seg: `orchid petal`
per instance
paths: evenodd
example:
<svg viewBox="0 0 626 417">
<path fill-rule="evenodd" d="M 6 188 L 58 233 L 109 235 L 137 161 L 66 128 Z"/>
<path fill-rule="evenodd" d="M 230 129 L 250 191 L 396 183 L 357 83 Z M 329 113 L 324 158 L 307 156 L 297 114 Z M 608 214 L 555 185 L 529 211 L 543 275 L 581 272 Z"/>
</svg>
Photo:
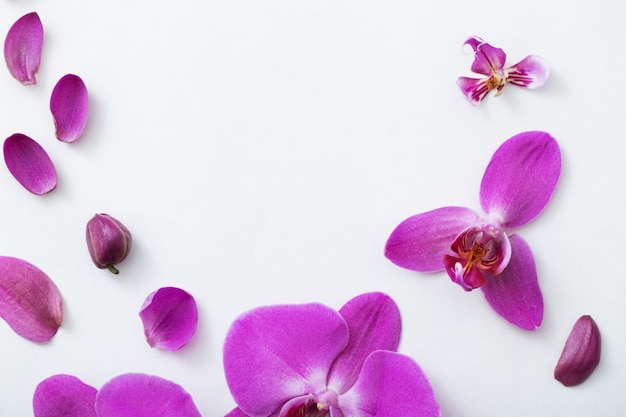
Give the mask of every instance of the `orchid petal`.
<svg viewBox="0 0 626 417">
<path fill-rule="evenodd" d="M 460 207 L 444 207 L 413 216 L 403 221 L 392 233 L 387 241 L 385 249 L 385 256 L 398 266 L 412 270 L 423 272 L 437 272 L 445 269 L 443 255 L 449 251 L 450 245 L 458 234 L 465 229 L 480 222 L 480 216 L 474 211 L 468 208 Z"/>
<path fill-rule="evenodd" d="M 142 306 L 139 314 L 143 324 L 145 336 L 150 346 L 172 351 L 177 351 L 190 341 L 196 333 L 198 318 L 198 312 L 195 300 L 190 294 L 181 289 L 173 287 L 165 287 L 151 293 L 147 298 Z"/>
<path fill-rule="evenodd" d="M 51 191 L 56 187 L 58 179 L 56 171 L 52 162 L 45 150 L 35 141 L 29 137 L 19 133 L 15 133 L 4 141 L 4 156 L 7 167 L 16 180 L 25 188 L 32 193 L 39 195 L 45 194 Z"/>
<path fill-rule="evenodd" d="M 507 69 L 507 81 L 513 84 L 531 89 L 537 88 L 543 86 L 549 75 L 549 67 L 543 58 L 535 55 L 532 55 L 525 58 L 521 61 Z"/>
<path fill-rule="evenodd" d="M 536 217 L 546 206 L 554 190 L 560 176 L 561 164 L 561 157 L 559 147 L 554 138 L 547 133 L 538 131 L 531 131 L 518 134 L 504 142 L 495 152 L 484 174 L 480 189 L 480 202 L 483 209 L 488 215 L 499 219 L 505 227 L 516 227 L 526 224 Z"/>
<path fill-rule="evenodd" d="M 500 275 L 490 276 L 487 284 L 481 287 L 488 302 L 495 311 L 509 322 L 525 330 L 536 330 L 541 324 L 544 310 L 543 299 L 538 280 L 533 254 L 525 241 L 517 235 L 509 236 L 512 254 L 508 265 Z"/>
<path fill-rule="evenodd" d="M 226 337 L 223 356 L 226 380 L 234 399 L 243 412 L 254 417 L 268 416 L 289 399 L 314 392 L 325 387 L 328 371 L 336 357 L 343 351 L 348 342 L 348 328 L 345 321 L 339 313 L 323 305 L 316 304 L 270 306 L 256 308 L 240 316 L 231 326 Z"/>
<path fill-rule="evenodd" d="M 225 417 L 250 417 L 242 411 L 237 407 L 230 411 Z"/>
<path fill-rule="evenodd" d="M 337 358 L 333 364 L 328 379 L 328 386 L 336 392 L 341 393 L 346 391 L 354 384 L 358 377 L 363 363 L 369 354 L 376 350 L 385 350 L 396 351 L 400 342 L 401 328 L 401 322 L 400 313 L 396 304 L 388 295 L 377 292 L 359 295 L 351 300 L 338 311 L 345 320 L 348 326 L 350 337 L 347 347 Z"/>
<path fill-rule="evenodd" d="M 46 342 L 52 339 L 62 322 L 63 315 L 62 308 L 62 297 L 57 287 L 45 273 L 33 265 L 23 260 L 10 257 L 0 256 L 0 315 L 18 335 L 35 342 Z"/>
<path fill-rule="evenodd" d="M 506 55 L 502 49 L 496 48 L 485 42 L 481 38 L 475 37 L 470 37 L 463 45 L 470 45 L 474 51 L 475 57 L 471 67 L 471 71 L 488 76 L 498 73 L 503 69 L 506 59 Z"/>
<path fill-rule="evenodd" d="M 71 74 L 67 74 L 60 79 L 55 86 L 51 95 L 50 104 L 50 108 L 53 118 L 56 130 L 56 137 L 61 141 L 69 143 L 76 141 L 81 135 L 86 125 L 88 116 L 88 93 L 85 85 L 81 78 L 76 75 Z"/>
<path fill-rule="evenodd" d="M 7 66 L 12 76 L 24 85 L 29 85 L 36 84 L 37 80 L 37 74 L 40 63 L 41 52 L 43 41 L 43 28 L 40 19 L 36 12 L 32 12 L 23 16 L 15 22 L 9 30 L 4 45 L 4 55 Z"/>
<path fill-rule="evenodd" d="M 70 375 L 59 374 L 47 378 L 39 383 L 35 390 L 33 398 L 33 405 L 34 417 L 97 417 L 95 407 L 95 403 L 97 391 L 95 388 L 84 383 L 79 379 Z"/>
<path fill-rule="evenodd" d="M 588 315 L 584 315 L 579 318 L 574 325 L 567 339 L 560 357 L 554 371 L 554 378 L 566 386 L 574 386 L 580 384 L 586 380 L 596 368 L 599 363 L 601 354 L 601 337 L 599 329 L 594 320 Z"/>
<path fill-rule="evenodd" d="M 189 394 L 180 386 L 171 381 L 155 376 L 129 373 L 115 377 L 105 384 L 98 392 L 96 399 L 96 409 L 98 417 L 197 417 L 201 416 Z"/>
<path fill-rule="evenodd" d="M 340 407 L 344 416 L 375 417 L 392 417 L 405 416 L 440 417 L 440 410 L 429 381 L 417 364 L 411 358 L 394 352 L 382 351 L 376 351 L 366 359 L 359 379 L 350 391 L 340 397 Z"/>
<path fill-rule="evenodd" d="M 491 90 L 487 85 L 486 79 L 481 79 L 466 77 L 459 77 L 457 80 L 457 86 L 459 87 L 466 98 L 472 105 L 476 105 L 484 99 Z"/>
</svg>

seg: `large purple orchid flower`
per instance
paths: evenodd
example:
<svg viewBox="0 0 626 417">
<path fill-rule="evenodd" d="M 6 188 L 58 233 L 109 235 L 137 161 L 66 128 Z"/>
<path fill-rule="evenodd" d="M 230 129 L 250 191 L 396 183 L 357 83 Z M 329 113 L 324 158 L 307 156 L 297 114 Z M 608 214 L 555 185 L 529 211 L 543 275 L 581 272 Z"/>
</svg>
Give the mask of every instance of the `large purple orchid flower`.
<svg viewBox="0 0 626 417">
<path fill-rule="evenodd" d="M 490 91 L 495 90 L 499 96 L 507 82 L 508 83 L 531 89 L 537 88 L 543 85 L 549 76 L 549 68 L 546 62 L 540 57 L 536 55 L 529 55 L 521 61 L 505 69 L 506 55 L 502 49 L 494 47 L 477 37 L 471 37 L 463 44 L 472 46 L 475 57 L 471 67 L 472 72 L 485 75 L 485 78 L 459 77 L 456 83 L 471 104 L 476 105 L 485 98 Z"/>
<path fill-rule="evenodd" d="M 539 287 L 534 259 L 530 248 L 519 235 L 509 235 L 508 231 L 530 222 L 545 208 L 559 179 L 561 167 L 561 157 L 558 143 L 546 132 L 532 131 L 518 134 L 503 143 L 494 154 L 487 167 L 480 186 L 480 202 L 484 216 L 466 207 L 444 207 L 410 217 L 402 222 L 392 233 L 386 244 L 385 255 L 394 263 L 405 268 L 422 272 L 433 272 L 445 270 L 453 281 L 468 291 L 480 287 L 489 303 L 496 312 L 513 324 L 524 329 L 533 330 L 540 326 L 543 315 L 543 298 Z"/>
<path fill-rule="evenodd" d="M 282 305 L 257 308 L 239 317 L 229 329 L 224 345 L 224 366 L 227 383 L 238 406 L 226 417 L 395 417 L 400 416 L 437 417 L 441 414 L 428 380 L 416 363 L 410 358 L 396 352 L 400 339 L 401 327 L 399 310 L 392 299 L 382 293 L 368 293 L 353 298 L 338 311 L 320 304 Z"/>
</svg>

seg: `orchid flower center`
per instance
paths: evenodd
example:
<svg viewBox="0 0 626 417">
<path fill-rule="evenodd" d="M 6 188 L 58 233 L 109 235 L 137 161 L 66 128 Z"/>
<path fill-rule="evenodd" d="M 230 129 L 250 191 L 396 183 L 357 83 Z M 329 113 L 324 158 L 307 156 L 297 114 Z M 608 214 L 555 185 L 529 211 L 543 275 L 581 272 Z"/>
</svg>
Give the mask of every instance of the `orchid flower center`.
<svg viewBox="0 0 626 417">
<path fill-rule="evenodd" d="M 498 275 L 508 264 L 511 254 L 509 241 L 507 236 L 498 226 L 491 224 L 485 224 L 480 227 L 470 227 L 459 234 L 451 245 L 450 249 L 454 253 L 444 255 L 444 264 L 451 279 L 468 291 L 480 287 L 488 282 L 487 275 Z"/>
<path fill-rule="evenodd" d="M 285 413 L 281 413 L 281 417 L 326 417 L 330 415 L 330 407 L 338 408 L 338 396 L 334 391 L 326 389 L 318 394 L 308 396 L 296 402 L 288 408 Z"/>
</svg>

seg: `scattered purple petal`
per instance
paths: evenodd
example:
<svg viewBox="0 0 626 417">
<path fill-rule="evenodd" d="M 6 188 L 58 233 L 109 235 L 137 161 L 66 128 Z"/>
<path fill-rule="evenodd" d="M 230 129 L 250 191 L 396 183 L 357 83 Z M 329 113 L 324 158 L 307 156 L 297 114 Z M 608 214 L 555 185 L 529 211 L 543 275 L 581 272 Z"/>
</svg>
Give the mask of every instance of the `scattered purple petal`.
<svg viewBox="0 0 626 417">
<path fill-rule="evenodd" d="M 119 221 L 113 217 L 107 214 L 96 214 L 93 218 L 88 221 L 86 228 L 86 240 L 89 253 L 95 265 L 101 269 L 107 269 L 114 274 L 118 274 L 119 270 L 114 266 L 120 263 L 126 258 L 132 247 L 132 236 L 129 230 Z"/>
<path fill-rule="evenodd" d="M 71 74 L 67 74 L 60 79 L 55 86 L 51 95 L 50 104 L 50 108 L 54 121 L 56 132 L 56 136 L 60 141 L 71 143 L 77 140 L 81 135 L 87 123 L 89 105 L 88 100 L 88 93 L 85 85 L 83 81 L 79 76 Z"/>
<path fill-rule="evenodd" d="M 180 386 L 168 380 L 155 376 L 136 373 L 131 373 L 115 377 L 105 384 L 98 392 L 96 399 L 96 409 L 98 417 L 201 417 L 190 395 Z"/>
<path fill-rule="evenodd" d="M 566 386 L 574 386 L 580 384 L 586 380 L 596 368 L 599 363 L 601 354 L 601 336 L 597 325 L 593 319 L 588 315 L 584 315 L 576 321 L 567 340 L 554 372 L 554 378 Z"/>
<path fill-rule="evenodd" d="M 70 375 L 59 374 L 47 378 L 39 383 L 35 390 L 33 398 L 33 405 L 34 417 L 97 417 L 95 409 L 95 403 L 97 391 L 95 388 L 84 383 L 79 379 Z"/>
<path fill-rule="evenodd" d="M 184 290 L 173 287 L 164 287 L 150 294 L 142 306 L 139 314 L 142 321 L 147 342 L 150 346 L 171 351 L 177 351 L 189 342 L 195 334 L 197 328 L 198 314 L 196 303 L 193 297 Z"/>
<path fill-rule="evenodd" d="M 33 194 L 42 195 L 51 191 L 56 187 L 58 180 L 57 174 L 54 166 L 50 158 L 44 149 L 34 140 L 24 134 L 16 133 L 6 139 L 4 143 L 4 154 L 5 162 L 10 172 L 21 185 Z"/>
<path fill-rule="evenodd" d="M 29 85 L 36 84 L 37 80 L 37 73 L 39 68 L 43 39 L 43 28 L 37 12 L 32 12 L 23 16 L 15 22 L 9 30 L 4 43 L 4 55 L 7 66 L 12 76 L 24 85 Z"/>
<path fill-rule="evenodd" d="M 63 315 L 62 310 L 62 297 L 57 287 L 45 273 L 33 265 L 23 260 L 11 257 L 1 256 L 0 261 L 0 315 L 17 334 L 29 340 L 40 343 L 49 341 L 56 333 L 62 322 Z"/>
</svg>

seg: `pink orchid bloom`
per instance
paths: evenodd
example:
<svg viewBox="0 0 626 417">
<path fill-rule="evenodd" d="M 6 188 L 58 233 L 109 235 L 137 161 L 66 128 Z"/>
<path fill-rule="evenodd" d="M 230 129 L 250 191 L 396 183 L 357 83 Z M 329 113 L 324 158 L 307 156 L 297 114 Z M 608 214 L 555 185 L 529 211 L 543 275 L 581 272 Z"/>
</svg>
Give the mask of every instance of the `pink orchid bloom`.
<svg viewBox="0 0 626 417">
<path fill-rule="evenodd" d="M 224 366 L 227 383 L 238 406 L 226 417 L 349 417 L 395 417 L 399 416 L 440 417 L 440 412 L 431 387 L 425 375 L 412 359 L 396 352 L 400 340 L 401 326 L 399 310 L 392 299 L 381 293 L 368 293 L 353 298 L 338 311 L 320 304 L 286 305 L 259 307 L 240 316 L 229 329 L 224 345 Z"/>
<path fill-rule="evenodd" d="M 531 89 L 537 88 L 543 85 L 549 76 L 549 67 L 541 57 L 534 55 L 528 56 L 521 61 L 505 69 L 506 55 L 502 49 L 496 48 L 477 37 L 471 37 L 463 44 L 472 46 L 475 57 L 471 67 L 472 72 L 484 75 L 487 78 L 479 78 L 461 77 L 457 79 L 457 84 L 467 99 L 474 105 L 482 101 L 490 91 L 496 90 L 496 96 L 500 95 L 507 82 L 512 84 Z"/>
<path fill-rule="evenodd" d="M 481 287 L 488 302 L 495 311 L 511 323 L 523 329 L 534 330 L 540 326 L 543 315 L 543 298 L 539 287 L 534 259 L 530 248 L 520 236 L 509 234 L 510 230 L 529 223 L 545 208 L 559 179 L 561 167 L 561 156 L 557 142 L 546 132 L 531 131 L 518 134 L 506 141 L 496 150 L 487 167 L 480 186 L 480 204 L 483 210 L 483 215 L 464 207 L 444 207 L 410 217 L 402 222 L 390 235 L 385 248 L 385 256 L 398 266 L 421 272 L 435 272 L 445 270 L 453 281 L 468 291 Z"/>
</svg>

